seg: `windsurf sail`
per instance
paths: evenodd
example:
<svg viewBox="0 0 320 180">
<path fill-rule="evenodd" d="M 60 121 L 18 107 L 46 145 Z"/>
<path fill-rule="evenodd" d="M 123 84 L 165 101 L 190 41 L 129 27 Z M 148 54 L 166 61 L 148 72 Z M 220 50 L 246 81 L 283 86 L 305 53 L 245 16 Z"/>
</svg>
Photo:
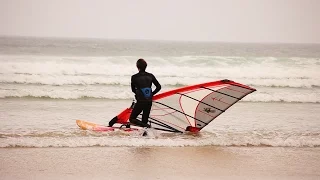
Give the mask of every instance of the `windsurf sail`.
<svg viewBox="0 0 320 180">
<path fill-rule="evenodd" d="M 217 81 L 199 84 L 180 88 L 165 92 L 154 96 L 153 99 L 153 103 L 149 118 L 152 128 L 165 131 L 174 132 L 181 132 L 190 131 L 195 132 L 199 131 L 224 112 L 229 108 L 247 95 L 257 90 L 251 87 L 229 80 L 220 80 L 222 81 Z M 137 118 L 141 118 L 141 114 L 140 116 Z"/>
</svg>

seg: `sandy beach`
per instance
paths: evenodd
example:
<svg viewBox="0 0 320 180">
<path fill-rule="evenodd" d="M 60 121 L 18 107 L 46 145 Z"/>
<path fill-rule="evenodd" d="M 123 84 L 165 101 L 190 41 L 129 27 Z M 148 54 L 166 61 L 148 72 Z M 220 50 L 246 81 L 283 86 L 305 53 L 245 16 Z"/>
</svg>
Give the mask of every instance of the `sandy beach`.
<svg viewBox="0 0 320 180">
<path fill-rule="evenodd" d="M 4 148 L 0 149 L 1 165 L 0 171 L 1 179 L 81 179 L 170 179 L 281 179 L 320 179 L 320 174 L 319 170 L 320 164 L 320 148 L 292 148 L 270 147 L 217 147 L 210 146 L 206 147 L 145 147 L 141 148 L 133 147 L 98 147 L 76 148 Z"/>
</svg>

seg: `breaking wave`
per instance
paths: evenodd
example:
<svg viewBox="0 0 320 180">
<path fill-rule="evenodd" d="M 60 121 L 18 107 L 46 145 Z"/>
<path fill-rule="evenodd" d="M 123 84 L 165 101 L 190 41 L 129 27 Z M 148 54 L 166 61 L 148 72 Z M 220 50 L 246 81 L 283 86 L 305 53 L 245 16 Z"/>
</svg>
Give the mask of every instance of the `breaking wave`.
<svg viewBox="0 0 320 180">
<path fill-rule="evenodd" d="M 257 88 L 258 91 L 247 97 L 242 101 L 259 102 L 294 102 L 319 103 L 320 99 L 319 95 L 320 91 L 320 58 L 305 58 L 293 57 L 287 58 L 281 57 L 251 57 L 221 56 L 170 56 L 166 57 L 154 56 L 147 57 L 149 65 L 147 70 L 154 73 L 163 87 L 162 92 L 179 87 L 223 79 L 228 79 Z M 133 96 L 130 90 L 130 78 L 132 74 L 137 73 L 135 66 L 136 56 L 81 57 L 8 55 L 1 55 L 0 60 L 1 64 L 0 69 L 0 98 L 31 98 L 68 99 L 84 99 L 88 98 L 107 99 L 132 99 Z"/>
<path fill-rule="evenodd" d="M 219 132 L 215 133 L 203 132 L 199 135 L 188 135 L 184 134 L 174 135 L 159 134 L 141 138 L 141 136 L 136 134 L 120 134 L 116 132 L 106 133 L 96 133 L 85 131 L 76 131 L 72 132 L 51 132 L 35 134 L 35 133 L 22 135 L 16 134 L 0 134 L 0 147 L 5 148 L 12 147 L 37 147 L 41 148 L 46 147 L 89 147 L 93 146 L 112 147 L 143 147 L 147 146 L 164 147 L 175 147 L 198 146 L 232 146 L 259 147 L 263 146 L 274 147 L 320 147 L 320 133 L 297 133 L 299 134 L 273 132 L 258 134 L 260 133 L 254 132 L 241 133 Z"/>
</svg>

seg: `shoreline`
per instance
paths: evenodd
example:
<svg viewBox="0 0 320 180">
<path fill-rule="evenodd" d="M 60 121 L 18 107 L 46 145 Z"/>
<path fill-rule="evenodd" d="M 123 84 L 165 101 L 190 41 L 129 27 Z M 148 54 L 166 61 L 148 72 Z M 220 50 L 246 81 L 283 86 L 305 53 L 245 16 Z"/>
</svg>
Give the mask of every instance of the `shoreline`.
<svg viewBox="0 0 320 180">
<path fill-rule="evenodd" d="M 0 173 L 2 179 L 120 179 L 218 179 L 318 179 L 320 176 L 318 169 L 320 166 L 320 148 L 301 148 L 279 147 L 218 147 L 209 146 L 205 147 L 88 147 L 66 148 L 0 148 L 0 155 L 2 162 Z"/>
</svg>

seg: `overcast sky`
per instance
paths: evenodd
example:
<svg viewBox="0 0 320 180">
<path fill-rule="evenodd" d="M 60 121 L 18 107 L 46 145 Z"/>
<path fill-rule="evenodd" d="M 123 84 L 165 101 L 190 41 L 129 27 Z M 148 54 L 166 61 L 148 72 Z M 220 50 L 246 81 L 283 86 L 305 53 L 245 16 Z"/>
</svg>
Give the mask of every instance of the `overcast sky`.
<svg viewBox="0 0 320 180">
<path fill-rule="evenodd" d="M 320 43 L 320 0 L 0 0 L 0 35 L 40 36 L 57 37 L 79 37 L 125 39 L 145 39 L 168 40 L 199 41 L 253 42 L 275 42 L 298 43 Z"/>
</svg>

